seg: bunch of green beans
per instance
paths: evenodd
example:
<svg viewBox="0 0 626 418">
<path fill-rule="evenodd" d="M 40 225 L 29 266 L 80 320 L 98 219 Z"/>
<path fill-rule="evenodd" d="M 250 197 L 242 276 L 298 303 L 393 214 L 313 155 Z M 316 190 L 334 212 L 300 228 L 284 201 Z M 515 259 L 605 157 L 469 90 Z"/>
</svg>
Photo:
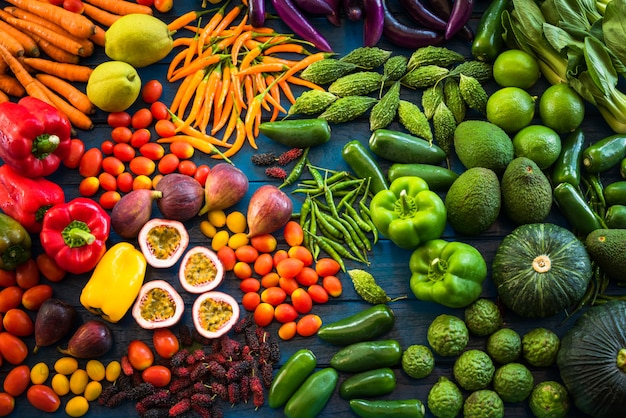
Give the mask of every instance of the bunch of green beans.
<svg viewBox="0 0 626 418">
<path fill-rule="evenodd" d="M 308 161 L 302 166 L 311 174 L 311 179 L 302 180 L 292 192 L 306 195 L 298 216 L 299 222 L 305 233 L 304 244 L 317 259 L 321 250 L 339 263 L 343 271 L 345 271 L 344 259 L 369 264 L 368 253 L 378 240 L 378 232 L 370 217 L 369 202 L 373 194 L 369 189 L 369 179 L 356 178 L 346 171 L 335 171 L 314 166 Z"/>
</svg>

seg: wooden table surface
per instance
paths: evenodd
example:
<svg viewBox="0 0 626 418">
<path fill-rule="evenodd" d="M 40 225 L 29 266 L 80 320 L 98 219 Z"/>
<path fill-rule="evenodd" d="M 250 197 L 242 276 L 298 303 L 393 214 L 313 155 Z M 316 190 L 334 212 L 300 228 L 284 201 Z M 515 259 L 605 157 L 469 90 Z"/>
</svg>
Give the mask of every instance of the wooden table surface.
<svg viewBox="0 0 626 418">
<path fill-rule="evenodd" d="M 438 314 L 447 313 L 463 317 L 463 309 L 449 309 L 437 304 L 418 301 L 410 292 L 408 260 L 411 251 L 401 250 L 389 241 L 382 239 L 369 255 L 370 265 L 348 262 L 348 268 L 367 268 L 391 297 L 405 295 L 409 297 L 390 304 L 397 317 L 395 327 L 385 338 L 397 339 L 404 349 L 413 344 L 427 344 L 426 333 L 428 325 Z M 349 168 L 342 159 L 340 150 L 347 141 L 354 139 L 367 143 L 369 136 L 368 120 L 363 118 L 353 122 L 332 126 L 332 137 L 328 144 L 310 149 L 309 158 L 314 165 L 340 170 Z M 452 379 L 453 359 L 437 357 L 435 370 L 428 377 L 418 380 L 410 378 L 396 366 L 397 389 L 383 399 L 417 398 L 426 403 L 428 391 L 441 375 Z M 233 162 L 247 174 L 251 186 L 246 197 L 232 209 L 245 211 L 252 192 L 270 180 L 264 175 L 264 168 L 251 164 L 250 157 L 254 152 L 280 152 L 287 149 L 262 136 L 258 138 L 258 151 L 254 151 L 247 145 L 233 158 Z M 489 267 L 500 242 L 514 227 L 502 214 L 495 224 L 479 236 L 457 236 L 449 225 L 443 235 L 444 239 L 461 241 L 474 245 L 483 255 Z M 356 294 L 346 274 L 341 273 L 344 293 L 326 304 L 314 306 L 313 312 L 319 314 L 325 323 L 330 323 L 369 307 Z M 336 53 L 342 55 L 362 44 L 362 22 L 349 22 L 342 16 L 341 27 L 333 27 L 323 18 L 314 19 L 317 26 L 329 40 Z M 138 338 L 150 343 L 152 333 L 139 327 L 128 313 L 119 323 L 110 325 L 114 338 L 114 348 L 100 360 L 104 362 L 120 358 L 125 352 L 129 341 Z M 299 348 L 308 347 L 316 354 L 320 368 L 326 366 L 337 348 L 314 337 L 297 337 L 290 341 L 280 343 L 282 363 Z M 505 311 L 505 325 L 522 334 L 538 326 L 547 327 L 562 336 L 573 323 L 572 318 L 564 322 L 564 314 L 541 320 L 523 319 Z M 54 284 L 55 296 L 74 305 L 84 320 L 95 318 L 80 305 L 79 294 L 89 275 L 68 276 L 64 281 Z M 153 79 L 161 80 L 164 86 L 163 102 L 169 104 L 178 85 L 166 82 L 165 71 L 174 52 L 161 62 L 139 70 L 143 82 Z M 182 321 L 192 326 L 189 312 L 194 296 L 181 290 L 177 275 L 178 264 L 170 269 L 158 270 L 148 267 L 146 280 L 163 279 L 172 283 L 183 295 L 187 308 Z M 100 111 L 94 116 L 95 128 L 89 132 L 79 131 L 78 135 L 88 147 L 97 147 L 110 136 L 111 128 L 106 125 L 106 114 Z M 588 141 L 595 141 L 612 133 L 593 107 L 588 106 L 583 128 Z M 266 404 L 257 410 L 250 404 L 224 405 L 225 416 L 282 416 L 282 409 L 273 410 Z M 63 185 L 67 200 L 78 196 L 78 184 L 82 180 L 77 170 L 62 168 L 49 178 Z M 135 416 L 134 402 L 127 402 L 115 409 L 105 408 L 92 401 L 87 417 Z M 334 393 L 322 416 L 352 416 L 347 402 Z M 200 8 L 200 0 L 176 0 L 172 11 L 167 16 L 155 14 L 167 21 L 187 11 Z M 43 360 L 51 366 L 60 355 L 53 346 L 41 348 L 38 354 L 29 356 L 26 361 L 30 366 Z M 186 223 L 190 236 L 190 245 L 210 245 L 210 241 L 200 233 L 199 224 L 203 217 L 197 217 Z M 41 412 L 33 409 L 22 394 L 17 400 L 14 416 L 27 417 L 42 416 Z M 526 402 L 505 405 L 505 417 L 533 416 Z M 558 368 L 531 368 L 536 383 L 551 379 L 559 379 Z M 229 273 L 219 289 L 240 299 L 239 280 Z M 470 42 L 455 39 L 446 45 L 470 57 Z M 497 297 L 490 275 L 485 282 L 482 296 L 493 300 Z M 384 37 L 377 46 L 408 56 L 412 51 L 395 47 Z M 100 47 L 96 53 L 82 62 L 93 66 L 107 59 Z M 402 87 L 402 98 L 419 103 L 420 92 Z M 486 339 L 471 336 L 468 348 L 485 349 Z M 558 209 L 554 208 L 547 221 L 567 226 Z M 471 23 L 474 28 L 487 2 L 477 3 Z M 267 23 L 283 34 L 291 32 L 281 21 L 272 20 Z M 213 165 L 217 161 L 197 152 L 193 161 Z M 544 79 L 531 89 L 538 97 L 547 85 Z M 294 211 L 298 212 L 303 196 L 293 194 Z M 453 157 L 452 168 L 459 173 L 465 168 Z M 0 382 L 12 366 L 5 363 L 0 370 Z M 122 239 L 113 232 L 108 243 L 108 248 Z M 128 110 L 132 112 L 145 105 L 139 100 Z M 573 407 L 568 417 L 584 416 Z M 494 83 L 485 86 L 489 94 L 497 88 Z M 275 335 L 278 326 L 274 323 L 267 328 Z M 385 170 L 391 162 L 378 160 Z M 402 129 L 396 120 L 390 128 Z M 35 239 L 35 253 L 42 251 Z M 27 341 L 30 348 L 35 344 L 31 337 Z M 62 407 L 54 416 L 65 415 Z M 605 178 L 618 178 L 616 172 Z M 340 374 L 340 381 L 346 378 L 347 374 Z M 280 246 L 286 246 L 279 236 Z M 156 209 L 152 216 L 160 216 Z M 467 114 L 473 118 L 479 118 L 474 114 Z"/>
</svg>

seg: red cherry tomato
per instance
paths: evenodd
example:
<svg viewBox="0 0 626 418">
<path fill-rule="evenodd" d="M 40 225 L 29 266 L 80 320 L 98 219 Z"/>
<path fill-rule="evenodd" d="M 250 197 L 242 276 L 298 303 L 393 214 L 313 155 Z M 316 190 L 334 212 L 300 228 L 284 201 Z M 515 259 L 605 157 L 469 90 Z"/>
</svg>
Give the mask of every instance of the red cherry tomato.
<svg viewBox="0 0 626 418">
<path fill-rule="evenodd" d="M 114 128 L 124 126 L 122 127 L 126 127 L 130 125 L 131 121 L 131 116 L 128 112 L 122 111 L 124 112 L 113 112 L 108 114 L 107 118 L 107 122 L 110 127 Z"/>
<path fill-rule="evenodd" d="M 77 138 L 73 138 L 70 142 L 69 152 L 63 160 L 64 166 L 71 169 L 75 169 L 79 167 L 80 161 L 85 151 L 85 146 L 82 140 Z"/>
<path fill-rule="evenodd" d="M 27 391 L 27 398 L 33 407 L 45 412 L 55 412 L 61 406 L 61 401 L 59 397 L 49 385 L 37 384 L 29 387 Z"/>
<path fill-rule="evenodd" d="M 36 258 L 36 262 L 40 272 L 44 277 L 50 281 L 54 282 L 58 282 L 62 280 L 66 275 L 66 271 L 60 268 L 54 258 L 45 253 L 41 253 Z"/>
<path fill-rule="evenodd" d="M 143 381 L 151 384 L 156 387 L 164 387 L 170 384 L 171 378 L 171 373 L 170 369 L 162 365 L 153 365 L 146 368 L 142 373 L 142 377 Z"/>
<path fill-rule="evenodd" d="M 13 365 L 20 365 L 26 358 L 29 351 L 27 346 L 22 339 L 8 332 L 0 332 L 0 353 L 3 359 Z"/>
<path fill-rule="evenodd" d="M 129 343 L 128 350 L 128 358 L 132 366 L 137 370 L 143 371 L 144 370 L 152 365 L 154 361 L 154 355 L 152 351 L 148 345 L 144 342 L 140 340 L 134 340 Z"/>
<path fill-rule="evenodd" d="M 25 290 L 33 287 L 40 283 L 40 272 L 37 266 L 37 264 L 34 258 L 30 258 L 25 262 L 16 267 L 16 281 L 18 286 Z"/>
<path fill-rule="evenodd" d="M 32 335 L 34 331 L 34 323 L 30 316 L 23 310 L 19 308 L 13 308 L 5 313 L 2 319 L 2 324 L 5 331 L 19 337 L 24 337 Z M 17 396 L 12 393 L 12 395 Z"/>
<path fill-rule="evenodd" d="M 83 13 L 84 9 L 83 5 L 82 0 L 63 0 L 62 7 L 67 10 L 71 12 L 79 14 Z"/>
<path fill-rule="evenodd" d="M 154 331 L 153 336 L 153 343 L 156 353 L 160 356 L 164 358 L 171 358 L 175 353 L 179 351 L 180 345 L 178 339 L 174 333 L 170 330 L 166 328 L 162 328 Z"/>
<path fill-rule="evenodd" d="M 0 416 L 4 417 L 10 415 L 13 411 L 15 406 L 15 402 L 14 397 L 7 393 L 0 393 Z"/>
<path fill-rule="evenodd" d="M 14 397 L 18 396 L 25 392 L 28 387 L 30 383 L 30 369 L 28 365 L 20 365 L 11 369 L 6 376 L 3 383 L 4 391 Z"/>
<path fill-rule="evenodd" d="M 22 305 L 27 309 L 33 311 L 37 311 L 46 300 L 52 297 L 53 293 L 53 288 L 49 284 L 43 283 L 32 287 L 24 291 L 21 301 Z"/>
<path fill-rule="evenodd" d="M 79 173 L 84 177 L 88 177 L 97 176 L 101 170 L 103 157 L 103 153 L 97 148 L 91 148 L 85 152 L 82 157 L 79 166 Z"/>
<path fill-rule="evenodd" d="M 137 130 L 138 129 L 147 128 L 151 125 L 153 120 L 153 116 L 149 108 L 141 108 L 132 115 L 131 122 L 132 127 Z"/>
<path fill-rule="evenodd" d="M 155 102 L 160 99 L 163 92 L 163 86 L 159 80 L 154 79 L 146 82 L 143 87 L 141 93 L 143 101 L 150 104 Z"/>
<path fill-rule="evenodd" d="M 160 101 L 156 101 L 151 104 L 150 109 L 155 120 L 164 120 L 169 119 L 170 115 L 169 114 L 168 108 L 166 104 Z"/>
</svg>

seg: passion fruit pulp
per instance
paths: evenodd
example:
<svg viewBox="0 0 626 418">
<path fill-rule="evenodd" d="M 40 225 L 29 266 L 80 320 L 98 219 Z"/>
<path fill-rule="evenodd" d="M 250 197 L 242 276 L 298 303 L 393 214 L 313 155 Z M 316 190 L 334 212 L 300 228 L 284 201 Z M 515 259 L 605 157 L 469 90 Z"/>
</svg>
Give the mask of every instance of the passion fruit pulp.
<svg viewBox="0 0 626 418">
<path fill-rule="evenodd" d="M 225 293 L 217 291 L 210 291 L 200 295 L 193 304 L 192 313 L 194 325 L 198 333 L 204 337 L 210 339 L 217 338 L 227 333 L 238 320 L 240 311 L 237 301 L 232 297 Z"/>
<path fill-rule="evenodd" d="M 192 293 L 203 293 L 215 289 L 222 282 L 224 275 L 224 268 L 216 253 L 208 248 L 201 246 L 197 246 L 187 251 L 181 262 L 179 273 L 179 279 L 184 289 Z"/>
<path fill-rule="evenodd" d="M 167 327 L 174 325 L 180 320 L 184 311 L 184 301 L 178 292 L 167 282 L 163 280 L 153 280 L 144 284 L 141 289 L 133 307 L 132 314 L 137 322 L 142 328 L 149 329 L 153 329 Z"/>
<path fill-rule="evenodd" d="M 189 240 L 189 235 L 184 225 L 179 221 L 155 218 L 147 222 L 142 228 L 139 233 L 138 239 L 140 247 L 147 261 L 152 267 L 159 268 L 165 268 L 170 267 L 176 263 L 188 246 Z"/>
</svg>

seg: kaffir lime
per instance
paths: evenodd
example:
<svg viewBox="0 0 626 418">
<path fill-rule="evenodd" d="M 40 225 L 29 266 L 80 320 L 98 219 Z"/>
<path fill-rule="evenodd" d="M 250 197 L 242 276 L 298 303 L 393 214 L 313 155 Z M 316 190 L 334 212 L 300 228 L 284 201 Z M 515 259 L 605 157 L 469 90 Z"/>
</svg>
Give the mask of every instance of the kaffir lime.
<svg viewBox="0 0 626 418">
<path fill-rule="evenodd" d="M 512 362 L 517 360 L 521 354 L 521 337 L 517 332 L 509 328 L 502 328 L 490 335 L 487 341 L 486 351 L 496 363 L 504 364 Z"/>
<path fill-rule="evenodd" d="M 488 354 L 481 350 L 473 349 L 464 352 L 458 357 L 453 366 L 453 374 L 455 379 L 463 389 L 472 391 L 476 390 L 485 389 L 491 383 L 495 370 L 494 364 Z"/>
<path fill-rule="evenodd" d="M 470 332 L 475 335 L 480 336 L 486 336 L 491 334 L 497 330 L 503 324 L 503 317 L 496 303 L 488 299 L 480 298 L 465 309 L 465 322 Z"/>
<path fill-rule="evenodd" d="M 502 400 L 495 391 L 487 389 L 482 389 L 471 393 L 465 400 L 463 408 L 463 414 L 464 418 L 502 418 L 504 415 L 504 404 Z"/>
<path fill-rule="evenodd" d="M 430 390 L 428 395 L 427 402 L 428 408 L 433 415 L 438 418 L 448 418 L 457 417 L 463 406 L 463 397 L 462 393 L 456 384 L 444 376 L 441 376 L 437 382 L 433 386 Z"/>
<path fill-rule="evenodd" d="M 418 379 L 428 376 L 434 368 L 435 362 L 434 355 L 428 346 L 415 344 L 408 347 L 403 353 L 401 361 L 402 368 L 406 374 L 413 378 Z"/>
<path fill-rule="evenodd" d="M 493 387 L 504 402 L 520 402 L 526 399 L 530 394 L 534 386 L 534 379 L 532 374 L 526 366 L 520 363 L 508 363 L 498 368 L 495 373 L 493 379 Z"/>
<path fill-rule="evenodd" d="M 556 381 L 544 381 L 535 386 L 529 397 L 529 405 L 536 418 L 564 418 L 569 410 L 570 404 L 568 393 L 565 387 L 560 383 Z"/>
<path fill-rule="evenodd" d="M 427 339 L 434 352 L 442 356 L 455 356 L 461 353 L 465 348 L 469 340 L 469 332 L 463 320 L 455 316 L 446 314 L 441 314 L 434 319 L 429 326 L 427 333 Z"/>
<path fill-rule="evenodd" d="M 551 366 L 555 362 L 558 351 L 560 347 L 560 339 L 555 333 L 548 329 L 541 327 L 530 330 L 522 338 L 522 354 L 524 358 L 530 365 L 538 367 L 546 367 Z"/>
</svg>

